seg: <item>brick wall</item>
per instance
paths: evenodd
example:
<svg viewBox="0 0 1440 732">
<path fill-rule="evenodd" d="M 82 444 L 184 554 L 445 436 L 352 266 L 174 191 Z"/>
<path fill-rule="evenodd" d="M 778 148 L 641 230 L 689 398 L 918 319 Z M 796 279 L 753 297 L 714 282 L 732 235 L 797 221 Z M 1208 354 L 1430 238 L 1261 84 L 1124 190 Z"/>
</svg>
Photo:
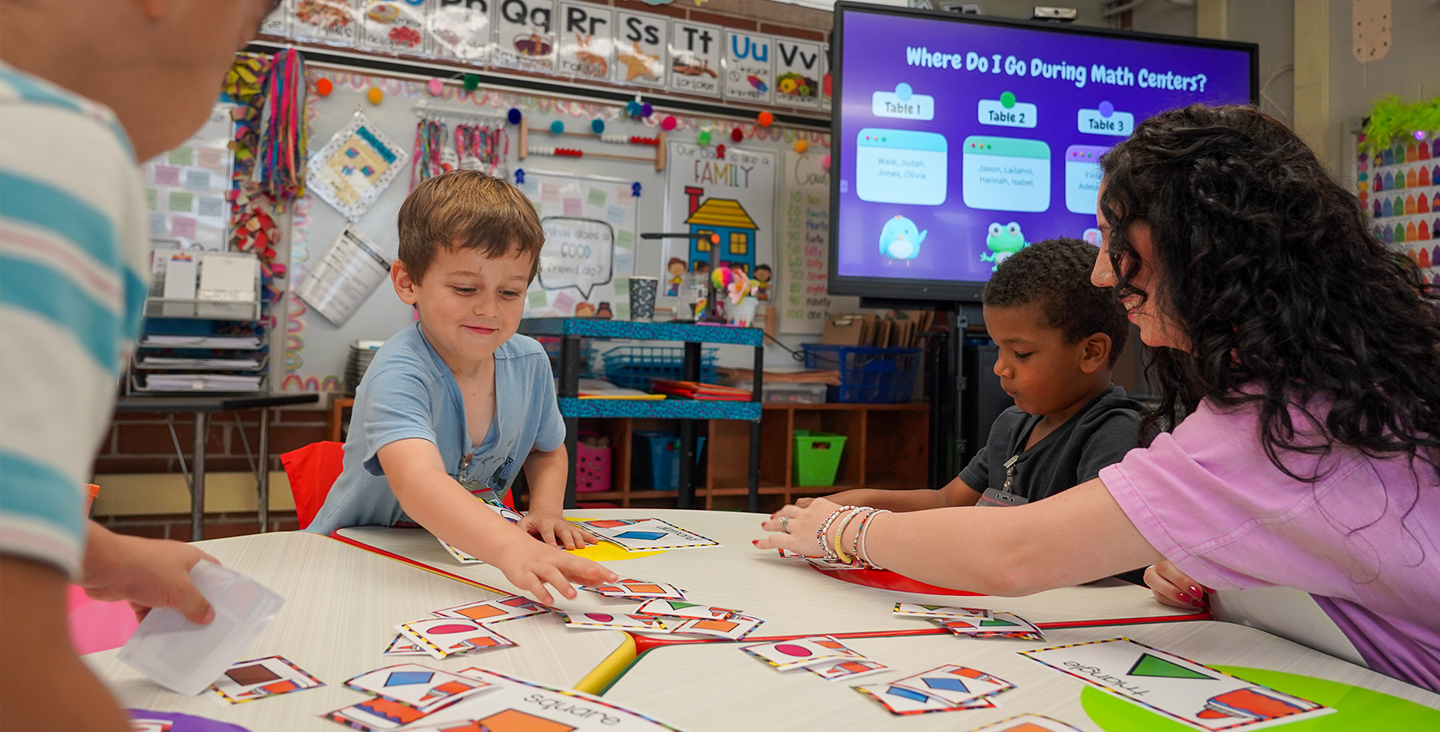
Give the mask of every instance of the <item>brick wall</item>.
<svg viewBox="0 0 1440 732">
<path fill-rule="evenodd" d="M 116 415 L 99 449 L 93 472 L 98 476 L 124 474 L 181 474 L 181 467 L 164 413 L 130 413 Z M 206 445 L 206 469 L 209 476 L 224 472 L 251 473 L 251 464 L 245 446 L 247 439 L 251 457 L 258 451 L 259 410 L 210 414 Z M 278 455 L 329 437 L 329 410 L 311 408 L 271 410 L 269 430 L 269 471 L 284 471 Z M 189 514 L 143 514 L 97 517 L 98 522 L 119 533 L 184 541 L 191 540 Z M 206 513 L 203 538 L 212 539 L 255 533 L 259 530 L 257 513 L 251 512 Z M 190 469 L 195 421 L 190 413 L 173 414 L 175 435 L 185 456 L 186 469 Z M 268 529 L 276 532 L 299 529 L 294 511 L 271 511 L 268 517 Z M 272 484 L 272 490 L 286 490 L 285 486 Z M 103 485 L 103 477 L 95 480 Z"/>
</svg>

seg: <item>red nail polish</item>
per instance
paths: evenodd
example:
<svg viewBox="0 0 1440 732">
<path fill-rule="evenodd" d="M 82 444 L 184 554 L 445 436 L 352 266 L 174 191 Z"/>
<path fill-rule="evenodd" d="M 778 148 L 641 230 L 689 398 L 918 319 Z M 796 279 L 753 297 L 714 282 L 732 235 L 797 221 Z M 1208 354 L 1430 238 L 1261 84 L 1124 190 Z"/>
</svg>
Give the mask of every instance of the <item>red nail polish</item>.
<svg viewBox="0 0 1440 732">
<path fill-rule="evenodd" d="M 1196 600 L 1186 593 L 1182 592 L 1178 594 L 1178 598 L 1183 602 L 1193 605 L 1196 603 Z"/>
<path fill-rule="evenodd" d="M 752 540 L 752 545 L 758 546 L 758 540 Z"/>
<path fill-rule="evenodd" d="M 1203 596 L 1203 591 L 1198 587 L 1192 585 L 1189 589 L 1190 593 L 1197 598 Z"/>
</svg>

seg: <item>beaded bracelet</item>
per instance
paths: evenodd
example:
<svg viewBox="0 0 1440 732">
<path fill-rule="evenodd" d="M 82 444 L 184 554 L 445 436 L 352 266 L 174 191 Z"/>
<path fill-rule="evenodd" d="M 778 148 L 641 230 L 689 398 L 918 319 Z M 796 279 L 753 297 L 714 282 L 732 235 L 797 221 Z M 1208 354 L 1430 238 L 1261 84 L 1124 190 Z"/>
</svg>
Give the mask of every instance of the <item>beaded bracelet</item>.
<svg viewBox="0 0 1440 732">
<path fill-rule="evenodd" d="M 866 521 L 862 523 L 857 532 L 855 546 L 857 559 L 870 568 L 879 570 L 884 568 L 869 559 L 866 542 L 869 530 L 873 523 L 873 519 L 881 514 L 891 513 L 891 511 L 880 509 L 867 516 Z"/>
<path fill-rule="evenodd" d="M 816 539 L 826 559 L 838 560 L 838 558 L 827 544 L 826 539 L 826 535 L 828 530 L 831 525 L 841 514 L 854 507 L 849 505 L 845 505 L 838 508 L 823 522 L 817 532 Z"/>
<path fill-rule="evenodd" d="M 843 534 L 857 516 L 864 516 L 875 509 L 863 507 L 850 510 L 846 515 L 844 521 L 838 522 L 833 541 L 834 551 L 839 562 L 852 567 L 858 563 L 858 559 L 845 553 L 843 549 Z"/>
<path fill-rule="evenodd" d="M 854 557 L 857 563 L 865 564 L 860 558 L 860 537 L 865 528 L 873 517 L 880 510 L 871 508 L 862 518 L 851 546 L 851 550 L 850 554 Z"/>
</svg>

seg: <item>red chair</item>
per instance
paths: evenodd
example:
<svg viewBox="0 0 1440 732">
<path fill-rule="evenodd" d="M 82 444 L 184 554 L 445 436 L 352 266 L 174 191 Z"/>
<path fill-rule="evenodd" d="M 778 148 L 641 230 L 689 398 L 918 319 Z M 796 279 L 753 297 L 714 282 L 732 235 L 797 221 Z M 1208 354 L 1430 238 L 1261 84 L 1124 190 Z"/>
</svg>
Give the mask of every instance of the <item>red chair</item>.
<svg viewBox="0 0 1440 732">
<path fill-rule="evenodd" d="M 331 441 L 320 441 L 281 455 L 281 460 L 291 487 L 300 530 L 307 528 L 324 503 L 329 491 L 343 470 L 343 443 Z M 507 492 L 504 501 L 505 505 L 514 508 L 513 492 Z"/>
</svg>

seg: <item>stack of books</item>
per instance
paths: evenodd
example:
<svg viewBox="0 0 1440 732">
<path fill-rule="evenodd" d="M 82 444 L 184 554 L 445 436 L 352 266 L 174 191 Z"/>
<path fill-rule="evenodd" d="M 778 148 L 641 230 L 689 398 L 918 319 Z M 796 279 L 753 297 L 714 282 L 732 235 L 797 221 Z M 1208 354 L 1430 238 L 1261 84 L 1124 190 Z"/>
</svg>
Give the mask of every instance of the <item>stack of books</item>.
<svg viewBox="0 0 1440 732">
<path fill-rule="evenodd" d="M 697 400 L 712 401 L 750 401 L 753 393 L 749 390 L 697 382 L 652 378 L 651 388 L 656 392 L 664 394 Z"/>
</svg>

